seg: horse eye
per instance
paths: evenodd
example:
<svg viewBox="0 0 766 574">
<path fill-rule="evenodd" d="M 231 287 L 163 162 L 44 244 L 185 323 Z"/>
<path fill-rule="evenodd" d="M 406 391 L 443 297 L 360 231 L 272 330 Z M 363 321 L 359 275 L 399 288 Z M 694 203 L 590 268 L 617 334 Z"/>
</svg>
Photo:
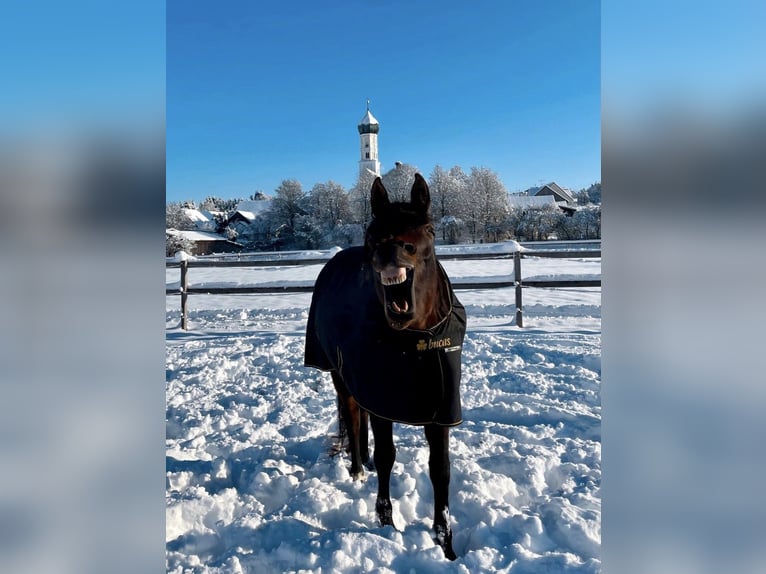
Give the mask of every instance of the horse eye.
<svg viewBox="0 0 766 574">
<path fill-rule="evenodd" d="M 403 246 L 406 252 L 412 255 L 416 252 L 416 246 L 413 244 L 409 243 L 405 243 Z"/>
</svg>

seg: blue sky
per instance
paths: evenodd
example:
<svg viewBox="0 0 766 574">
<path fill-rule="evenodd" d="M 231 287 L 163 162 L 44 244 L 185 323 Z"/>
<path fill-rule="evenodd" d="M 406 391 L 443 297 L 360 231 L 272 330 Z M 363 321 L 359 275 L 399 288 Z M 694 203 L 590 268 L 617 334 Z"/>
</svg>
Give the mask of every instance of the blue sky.
<svg viewBox="0 0 766 574">
<path fill-rule="evenodd" d="M 329 2 L 168 0 L 167 7 L 167 200 L 202 199 L 207 196 L 246 197 L 258 189 L 271 194 L 283 179 L 297 178 L 307 191 L 315 184 L 332 180 L 348 188 L 357 181 L 360 140 L 355 126 L 364 114 L 367 97 L 380 124 L 379 153 L 384 173 L 398 160 L 417 166 L 427 177 L 435 166 L 487 167 L 497 172 L 510 192 L 552 180 L 576 190 L 600 180 L 600 3 L 592 0 L 493 1 L 339 0 Z"/>
</svg>

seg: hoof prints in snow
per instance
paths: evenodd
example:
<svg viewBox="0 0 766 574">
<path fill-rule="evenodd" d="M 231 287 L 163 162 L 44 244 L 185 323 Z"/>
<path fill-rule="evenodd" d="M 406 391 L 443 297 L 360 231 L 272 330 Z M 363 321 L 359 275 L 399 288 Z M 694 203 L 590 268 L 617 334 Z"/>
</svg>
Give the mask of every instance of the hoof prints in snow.
<svg viewBox="0 0 766 574">
<path fill-rule="evenodd" d="M 469 330 L 464 350 L 462 391 L 465 422 L 452 431 L 451 512 L 457 561 L 448 564 L 430 534 L 432 502 L 428 478 L 427 452 L 420 428 L 395 425 L 397 456 L 391 482 L 396 529 L 378 527 L 374 510 L 376 482 L 374 469 L 364 481 L 351 481 L 346 458 L 327 456 L 336 428 L 335 394 L 328 376 L 302 366 L 303 338 L 298 324 L 281 332 L 254 332 L 241 327 L 232 332 L 169 333 L 167 353 L 167 568 L 169 572 L 270 572 L 447 571 L 600 572 L 600 335 L 591 333 L 522 332 L 510 327 L 473 331 Z M 242 312 L 232 310 L 229 324 L 236 324 Z M 259 320 L 251 310 L 247 321 Z"/>
</svg>

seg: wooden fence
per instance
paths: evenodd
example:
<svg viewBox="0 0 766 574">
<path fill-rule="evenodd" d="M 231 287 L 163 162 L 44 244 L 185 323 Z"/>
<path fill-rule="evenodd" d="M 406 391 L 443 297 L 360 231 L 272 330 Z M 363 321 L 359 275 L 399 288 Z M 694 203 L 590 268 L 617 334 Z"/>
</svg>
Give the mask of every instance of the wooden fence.
<svg viewBox="0 0 766 574">
<path fill-rule="evenodd" d="M 255 286 L 232 286 L 222 287 L 210 286 L 194 287 L 189 285 L 189 268 L 261 267 L 324 265 L 330 258 L 312 259 L 262 258 L 245 259 L 228 257 L 213 260 L 196 259 L 166 262 L 166 268 L 180 268 L 180 287 L 166 288 L 166 295 L 180 295 L 182 316 L 181 325 L 183 330 L 188 330 L 188 295 L 238 295 L 261 294 L 304 293 L 313 291 L 313 285 Z M 504 260 L 513 259 L 513 278 L 505 281 L 469 282 L 452 281 L 454 290 L 505 288 L 515 287 L 515 318 L 517 327 L 523 327 L 522 288 L 527 287 L 549 288 L 564 287 L 601 287 L 601 279 L 521 280 L 521 260 L 530 257 L 553 258 L 601 258 L 601 249 L 589 249 L 573 251 L 563 250 L 528 250 L 500 254 L 496 253 L 455 254 L 443 253 L 438 255 L 439 260 Z"/>
</svg>

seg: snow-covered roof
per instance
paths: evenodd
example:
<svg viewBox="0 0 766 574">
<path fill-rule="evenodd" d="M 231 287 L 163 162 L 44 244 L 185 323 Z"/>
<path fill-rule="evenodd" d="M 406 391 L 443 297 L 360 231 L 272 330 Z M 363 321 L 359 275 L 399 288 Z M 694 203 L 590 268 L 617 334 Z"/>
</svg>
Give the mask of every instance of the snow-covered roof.
<svg viewBox="0 0 766 574">
<path fill-rule="evenodd" d="M 225 237 L 212 233 L 197 231 L 185 230 L 167 229 L 166 232 L 169 235 L 181 237 L 193 241 L 228 241 Z"/>
<path fill-rule="evenodd" d="M 543 195 L 552 193 L 559 196 L 559 197 L 568 202 L 573 203 L 576 201 L 570 190 L 567 189 L 560 186 L 554 182 L 551 182 L 542 187 L 541 189 L 536 192 L 536 195 Z"/>
<path fill-rule="evenodd" d="M 556 205 L 555 199 L 553 195 L 532 196 L 522 195 L 509 195 L 508 198 L 510 207 L 522 209 L 539 208 Z"/>
<path fill-rule="evenodd" d="M 238 214 L 250 222 L 254 221 L 259 216 L 268 210 L 271 204 L 271 198 L 260 200 L 251 200 L 243 201 L 238 204 L 234 215 Z"/>
<path fill-rule="evenodd" d="M 192 208 L 184 208 L 183 211 L 186 216 L 194 223 L 205 223 L 209 222 L 213 220 L 213 218 L 209 212 L 207 212 Z"/>
</svg>

